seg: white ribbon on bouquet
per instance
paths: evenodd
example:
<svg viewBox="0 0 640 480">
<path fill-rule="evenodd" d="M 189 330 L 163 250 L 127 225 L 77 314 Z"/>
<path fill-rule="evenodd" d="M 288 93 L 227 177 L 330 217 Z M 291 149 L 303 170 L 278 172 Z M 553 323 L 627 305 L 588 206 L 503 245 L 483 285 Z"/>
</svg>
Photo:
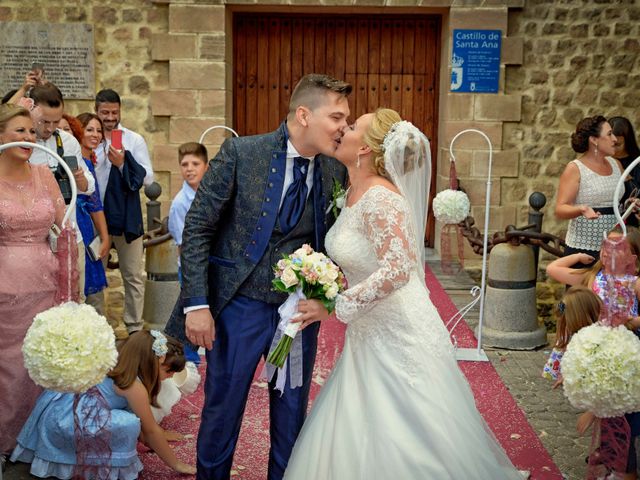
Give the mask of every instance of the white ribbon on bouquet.
<svg viewBox="0 0 640 480">
<path fill-rule="evenodd" d="M 291 350 L 282 368 L 278 368 L 266 361 L 262 374 L 270 382 L 277 371 L 277 376 L 275 389 L 280 391 L 283 395 L 288 371 L 290 376 L 290 388 L 294 389 L 303 385 L 303 361 L 302 334 L 297 335 L 301 323 L 292 323 L 292 321 L 298 314 L 298 302 L 306 298 L 300 287 L 296 291 L 290 294 L 285 302 L 279 307 L 278 312 L 280 316 L 280 320 L 270 347 L 269 352 L 271 352 L 275 349 L 283 335 L 287 335 L 293 338 Z"/>
</svg>

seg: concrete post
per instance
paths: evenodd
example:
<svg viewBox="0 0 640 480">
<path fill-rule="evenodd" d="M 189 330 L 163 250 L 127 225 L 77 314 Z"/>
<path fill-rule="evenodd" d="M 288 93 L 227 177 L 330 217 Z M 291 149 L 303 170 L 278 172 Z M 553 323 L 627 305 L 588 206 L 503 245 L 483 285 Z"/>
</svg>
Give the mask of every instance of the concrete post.
<svg viewBox="0 0 640 480">
<path fill-rule="evenodd" d="M 161 222 L 157 221 L 160 217 L 160 203 L 156 200 L 162 192 L 160 185 L 155 182 L 144 189 L 145 193 L 150 200 L 147 202 L 148 234 L 149 238 L 145 242 L 146 247 L 145 252 L 147 278 L 145 284 L 145 293 L 143 315 L 145 322 L 145 328 L 163 330 L 174 306 L 179 296 L 180 290 L 177 265 L 178 249 L 168 232 L 167 218 Z"/>
<path fill-rule="evenodd" d="M 534 254 L 531 246 L 503 243 L 495 246 L 490 253 L 485 302 L 485 325 L 482 333 L 483 345 L 518 350 L 532 349 L 547 344 L 545 327 L 538 326 L 536 302 L 536 271 L 534 265 Z"/>
</svg>

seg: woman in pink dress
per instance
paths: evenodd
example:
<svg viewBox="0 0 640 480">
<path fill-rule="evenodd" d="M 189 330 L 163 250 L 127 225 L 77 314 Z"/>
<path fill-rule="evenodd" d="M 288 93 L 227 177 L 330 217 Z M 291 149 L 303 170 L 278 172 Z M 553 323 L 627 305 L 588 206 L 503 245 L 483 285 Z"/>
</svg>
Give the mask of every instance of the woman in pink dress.
<svg viewBox="0 0 640 480">
<path fill-rule="evenodd" d="M 51 250 L 48 241 L 49 228 L 56 222 L 60 226 L 65 210 L 65 205 L 54 177 L 46 165 L 30 165 L 28 161 L 32 152 L 32 148 L 14 147 L 0 152 L 0 455 L 4 456 L 14 448 L 17 435 L 29 415 L 41 389 L 32 382 L 24 366 L 21 349 L 24 337 L 35 315 L 53 306 L 56 289 L 56 277 L 58 262 Z M 33 122 L 28 111 L 15 105 L 0 105 L 0 144 L 21 141 L 35 142 L 35 132 Z"/>
</svg>

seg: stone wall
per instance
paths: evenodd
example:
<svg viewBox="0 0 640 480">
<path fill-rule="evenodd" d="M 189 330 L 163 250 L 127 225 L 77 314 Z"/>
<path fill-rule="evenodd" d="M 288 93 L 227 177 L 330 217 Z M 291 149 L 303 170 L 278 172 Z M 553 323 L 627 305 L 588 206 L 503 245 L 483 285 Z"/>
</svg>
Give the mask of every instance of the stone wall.
<svg viewBox="0 0 640 480">
<path fill-rule="evenodd" d="M 528 196 L 534 191 L 542 191 L 548 198 L 543 230 L 561 236 L 566 233 L 567 221 L 554 219 L 553 211 L 559 176 L 567 163 L 576 157 L 570 146 L 570 135 L 581 118 L 590 115 L 601 114 L 607 117 L 620 115 L 629 118 L 638 132 L 640 128 L 640 79 L 638 55 L 640 51 L 640 6 L 637 1 L 602 2 L 598 0 L 559 2 L 551 0 L 527 0 L 524 9 L 510 11 L 509 34 L 524 38 L 524 57 L 522 66 L 509 68 L 506 72 L 506 93 L 522 93 L 522 117 L 520 122 L 506 123 L 503 132 L 503 149 L 518 149 L 521 161 L 517 178 L 502 178 L 502 205 L 516 205 L 518 210 L 518 224 L 526 224 Z M 545 282 L 547 276 L 539 275 L 538 293 L 541 317 L 548 318 L 552 304 L 557 303 L 565 288 L 553 281 Z M 541 260 L 545 265 L 552 257 L 543 253 Z"/>
</svg>

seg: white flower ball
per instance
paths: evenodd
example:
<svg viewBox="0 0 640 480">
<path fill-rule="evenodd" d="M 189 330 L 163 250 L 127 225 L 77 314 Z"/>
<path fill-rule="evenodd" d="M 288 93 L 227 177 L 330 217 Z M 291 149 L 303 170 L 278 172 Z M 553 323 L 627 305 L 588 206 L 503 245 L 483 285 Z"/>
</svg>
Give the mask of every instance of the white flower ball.
<svg viewBox="0 0 640 480">
<path fill-rule="evenodd" d="M 630 331 L 623 326 L 614 328 L 595 324 L 581 329 L 573 336 L 561 361 L 561 372 L 564 379 L 564 394 L 575 408 L 591 411 L 599 418 L 617 417 L 630 412 L 640 411 L 640 340 Z"/>
<path fill-rule="evenodd" d="M 70 302 L 49 309 L 37 315 L 27 333 L 22 348 L 25 366 L 34 382 L 42 387 L 61 392 L 81 393 L 101 382 L 105 377 L 106 373 L 116 365 L 118 353 L 116 349 L 114 332 L 104 317 L 98 314 L 94 308 L 88 305 Z"/>
<path fill-rule="evenodd" d="M 435 218 L 439 221 L 445 224 L 457 224 L 464 220 L 469 215 L 470 209 L 470 202 L 468 196 L 464 192 L 450 189 L 446 189 L 437 194 L 433 201 L 433 209 Z"/>
</svg>

